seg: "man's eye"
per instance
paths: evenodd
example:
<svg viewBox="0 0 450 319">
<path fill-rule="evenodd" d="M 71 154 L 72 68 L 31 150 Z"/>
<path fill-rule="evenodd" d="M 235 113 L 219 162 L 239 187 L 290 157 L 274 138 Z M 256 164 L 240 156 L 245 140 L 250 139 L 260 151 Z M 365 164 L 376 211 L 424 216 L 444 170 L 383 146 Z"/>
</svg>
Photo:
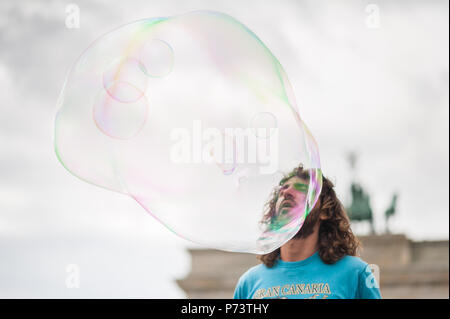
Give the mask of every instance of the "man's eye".
<svg viewBox="0 0 450 319">
<path fill-rule="evenodd" d="M 298 191 L 305 193 L 307 193 L 308 189 L 308 185 L 307 184 L 297 183 L 295 185 L 294 183 L 294 188 Z"/>
</svg>

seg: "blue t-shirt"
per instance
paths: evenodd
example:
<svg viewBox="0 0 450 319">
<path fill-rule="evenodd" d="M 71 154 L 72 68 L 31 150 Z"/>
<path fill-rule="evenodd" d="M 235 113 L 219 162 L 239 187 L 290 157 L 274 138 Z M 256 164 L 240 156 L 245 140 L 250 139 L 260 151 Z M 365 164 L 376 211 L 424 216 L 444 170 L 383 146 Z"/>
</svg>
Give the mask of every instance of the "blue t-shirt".
<svg viewBox="0 0 450 319">
<path fill-rule="evenodd" d="M 317 298 L 342 299 L 377 299 L 382 297 L 370 266 L 358 257 L 346 256 L 332 265 L 323 263 L 317 251 L 314 255 L 302 261 L 288 262 L 278 259 L 271 269 L 262 264 L 252 267 L 240 277 L 234 293 L 234 299 L 264 299 L 268 298 L 295 299 Z"/>
</svg>

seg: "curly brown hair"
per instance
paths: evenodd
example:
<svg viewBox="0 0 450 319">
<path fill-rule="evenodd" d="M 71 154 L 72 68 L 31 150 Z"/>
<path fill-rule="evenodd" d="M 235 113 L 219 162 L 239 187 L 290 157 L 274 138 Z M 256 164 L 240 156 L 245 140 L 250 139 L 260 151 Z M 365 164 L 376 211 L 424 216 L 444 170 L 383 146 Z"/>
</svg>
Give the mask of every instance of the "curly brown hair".
<svg viewBox="0 0 450 319">
<path fill-rule="evenodd" d="M 307 216 L 303 225 L 299 231 L 293 238 L 304 238 L 308 236 L 312 233 L 312 227 L 307 227 L 315 224 L 321 215 L 324 219 L 320 221 L 318 242 L 319 248 L 318 253 L 323 262 L 327 264 L 333 264 L 342 258 L 347 255 L 353 256 L 357 255 L 358 251 L 361 247 L 361 244 L 351 230 L 348 216 L 342 204 L 338 198 L 334 190 L 334 185 L 327 177 L 322 177 L 322 189 L 318 200 L 316 206 Z M 279 193 L 279 186 L 272 192 L 271 198 L 266 204 L 267 210 L 262 219 L 262 223 L 266 222 L 272 218 L 275 214 L 275 208 Z M 282 179 L 278 185 L 281 186 L 294 176 L 310 181 L 310 173 L 300 165 Z M 257 256 L 257 258 L 268 267 L 271 268 L 280 257 L 280 247 L 275 250 L 267 254 Z"/>
</svg>

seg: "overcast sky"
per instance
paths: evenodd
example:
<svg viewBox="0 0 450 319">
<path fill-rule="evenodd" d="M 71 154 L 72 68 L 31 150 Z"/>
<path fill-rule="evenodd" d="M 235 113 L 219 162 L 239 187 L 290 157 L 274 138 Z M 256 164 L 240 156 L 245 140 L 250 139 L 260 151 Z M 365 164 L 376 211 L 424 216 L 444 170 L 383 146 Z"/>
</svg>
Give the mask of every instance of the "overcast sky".
<svg viewBox="0 0 450 319">
<path fill-rule="evenodd" d="M 1 1 L 0 9 L 0 187 L 0 297 L 102 297 L 184 297 L 183 292 L 172 282 L 173 278 L 185 276 L 189 270 L 189 257 L 182 248 L 186 243 L 151 218 L 138 204 L 126 197 L 85 183 L 70 175 L 57 160 L 53 151 L 52 132 L 57 99 L 66 74 L 77 57 L 96 38 L 115 27 L 143 18 L 174 15 L 200 9 L 217 10 L 231 15 L 255 32 L 284 66 L 294 89 L 301 115 L 318 142 L 324 174 L 336 183 L 338 193 L 345 203 L 349 198 L 349 184 L 352 177 L 346 158 L 347 151 L 355 151 L 359 154 L 356 176 L 371 195 L 377 231 L 384 231 L 383 214 L 394 191 L 399 192 L 398 213 L 392 220 L 391 230 L 417 240 L 448 239 L 449 192 L 448 17 L 448 1 L 440 1 L 331 1 L 132 1 L 73 1 L 80 9 L 80 29 L 66 28 L 66 6 L 72 1 Z M 66 266 L 71 264 L 79 265 L 82 280 L 79 289 L 66 289 Z M 373 22 L 373 9 L 379 10 L 379 24 Z M 356 224 L 357 232 L 364 233 L 368 227 Z"/>
</svg>

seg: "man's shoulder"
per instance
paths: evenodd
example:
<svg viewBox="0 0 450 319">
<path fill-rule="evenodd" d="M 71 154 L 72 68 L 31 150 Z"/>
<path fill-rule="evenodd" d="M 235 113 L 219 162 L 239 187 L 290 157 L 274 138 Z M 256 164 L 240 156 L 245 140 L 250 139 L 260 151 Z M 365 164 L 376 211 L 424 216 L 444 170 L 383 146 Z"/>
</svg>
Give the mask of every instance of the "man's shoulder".
<svg viewBox="0 0 450 319">
<path fill-rule="evenodd" d="M 360 272 L 366 269 L 366 268 L 368 264 L 359 257 L 358 256 L 354 256 L 346 255 L 334 264 L 338 267 L 340 267 L 352 270 L 352 271 L 356 271 Z"/>
<path fill-rule="evenodd" d="M 241 275 L 240 280 L 254 280 L 270 269 L 268 267 L 261 263 L 261 264 L 256 265 L 248 269 L 245 273 Z"/>
</svg>

